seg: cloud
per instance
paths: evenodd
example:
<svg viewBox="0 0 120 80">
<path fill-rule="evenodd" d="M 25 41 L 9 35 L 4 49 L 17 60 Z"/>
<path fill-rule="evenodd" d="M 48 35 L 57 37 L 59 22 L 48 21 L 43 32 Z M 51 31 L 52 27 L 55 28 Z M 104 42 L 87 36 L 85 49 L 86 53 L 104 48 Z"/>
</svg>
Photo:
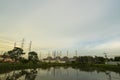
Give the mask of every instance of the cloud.
<svg viewBox="0 0 120 80">
<path fill-rule="evenodd" d="M 97 49 L 111 49 L 109 50 L 119 49 L 120 45 L 120 41 L 109 41 L 111 42 L 107 42 L 103 44 L 101 44 L 94 48 Z"/>
<path fill-rule="evenodd" d="M 20 0 L 22 1 L 18 1 L 14 0 L 16 1 L 11 1 L 5 2 L 7 1 L 2 1 L 0 4 L 1 13 L 0 14 L 0 22 L 1 20 L 0 27 L 0 31 L 1 35 L 8 35 L 5 37 L 9 37 L 14 39 L 13 42 L 16 41 L 20 40 L 24 38 L 28 41 L 32 40 L 33 42 L 33 47 L 36 48 L 42 48 L 46 49 L 51 48 L 77 48 L 85 50 L 105 48 L 109 45 L 109 48 L 112 49 L 119 47 L 120 46 L 116 46 L 119 41 L 120 31 L 119 33 L 120 28 L 119 25 L 120 17 L 119 12 L 120 14 L 119 6 L 119 2 L 110 0 L 94 0 L 88 1 L 84 0 L 65 0 L 55 1 L 57 0 L 50 1 L 48 0 L 44 1 L 36 0 L 34 1 L 30 0 L 26 1 Z M 118 41 L 114 41 L 115 38 Z"/>
</svg>

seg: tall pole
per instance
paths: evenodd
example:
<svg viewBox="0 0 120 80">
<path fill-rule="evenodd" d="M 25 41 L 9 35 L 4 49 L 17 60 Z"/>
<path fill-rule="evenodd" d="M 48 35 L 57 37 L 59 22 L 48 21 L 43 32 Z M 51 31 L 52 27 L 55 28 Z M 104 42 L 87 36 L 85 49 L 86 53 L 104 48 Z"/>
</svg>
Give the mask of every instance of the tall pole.
<svg viewBox="0 0 120 80">
<path fill-rule="evenodd" d="M 104 52 L 104 53 L 106 60 L 106 64 L 108 64 L 108 61 L 107 58 L 108 60 L 107 53 Z"/>
<path fill-rule="evenodd" d="M 67 51 L 67 58 L 68 56 L 68 49 Z"/>
<path fill-rule="evenodd" d="M 48 51 L 48 57 L 50 57 L 50 51 Z"/>
<path fill-rule="evenodd" d="M 77 58 L 77 50 L 75 50 L 75 54 Z"/>
<path fill-rule="evenodd" d="M 62 55 L 62 51 L 60 51 L 60 58 Z"/>
<path fill-rule="evenodd" d="M 55 51 L 52 51 L 52 55 L 55 60 Z"/>
<path fill-rule="evenodd" d="M 56 50 L 54 53 L 54 58 L 56 58 Z"/>
<path fill-rule="evenodd" d="M 14 44 L 14 49 L 16 46 L 16 41 Z"/>
<path fill-rule="evenodd" d="M 41 60 L 41 53 L 40 51 L 39 60 Z"/>
<path fill-rule="evenodd" d="M 21 46 L 22 50 L 24 46 L 24 40 L 25 42 L 24 37 L 22 40 Z"/>
<path fill-rule="evenodd" d="M 32 41 L 30 41 L 29 48 L 29 53 L 31 51 Z"/>
<path fill-rule="evenodd" d="M 60 52 L 56 51 L 56 55 L 58 58 L 59 54 L 59 53 Z"/>
</svg>

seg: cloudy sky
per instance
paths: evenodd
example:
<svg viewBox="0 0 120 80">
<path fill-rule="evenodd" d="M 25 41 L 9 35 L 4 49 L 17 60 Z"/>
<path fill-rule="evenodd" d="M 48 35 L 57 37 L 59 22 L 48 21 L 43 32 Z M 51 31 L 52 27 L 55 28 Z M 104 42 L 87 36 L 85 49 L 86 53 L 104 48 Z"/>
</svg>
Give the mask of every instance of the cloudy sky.
<svg viewBox="0 0 120 80">
<path fill-rule="evenodd" d="M 33 41 L 32 48 L 34 50 L 51 50 L 49 49 L 56 50 L 54 49 L 61 50 L 70 50 L 74 52 L 74 50 L 78 50 L 79 51 L 79 55 L 103 55 L 104 51 L 108 53 L 112 56 L 115 55 L 119 55 L 120 53 L 120 5 L 120 0 L 0 0 L 0 51 L 2 51 L 7 50 L 12 48 L 15 41 L 19 47 L 23 37 L 25 40 L 25 45 L 27 50 L 29 43 L 30 40 Z"/>
</svg>

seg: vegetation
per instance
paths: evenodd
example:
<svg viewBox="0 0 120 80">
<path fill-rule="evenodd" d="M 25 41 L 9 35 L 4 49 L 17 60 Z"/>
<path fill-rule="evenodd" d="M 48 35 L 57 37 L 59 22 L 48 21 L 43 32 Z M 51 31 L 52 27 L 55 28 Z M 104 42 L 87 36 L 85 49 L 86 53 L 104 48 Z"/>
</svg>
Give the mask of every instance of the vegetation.
<svg viewBox="0 0 120 80">
<path fill-rule="evenodd" d="M 29 54 L 28 59 L 28 60 L 33 62 L 34 63 L 38 62 L 39 61 L 38 56 L 36 52 L 33 51 L 28 53 Z"/>
<path fill-rule="evenodd" d="M 1 68 L 0 73 L 10 72 L 8 71 L 17 70 L 30 69 L 37 68 L 41 68 L 46 69 L 52 67 L 71 67 L 81 69 L 89 69 L 100 70 L 104 71 L 109 70 L 107 71 L 112 71 L 120 73 L 120 65 L 113 65 L 99 64 L 94 64 L 80 63 L 48 63 L 40 62 L 36 64 L 35 64 L 31 62 L 26 63 L 28 64 L 18 63 L 1 63 L 0 66 L 0 70 Z"/>
<path fill-rule="evenodd" d="M 120 56 L 118 56 L 114 58 L 114 61 L 120 61 Z"/>
<path fill-rule="evenodd" d="M 16 47 L 14 49 L 9 51 L 2 56 L 5 58 L 7 57 L 5 56 L 10 56 L 11 58 L 12 59 L 16 61 L 13 63 L 3 63 L 5 62 L 0 63 L 0 70 L 1 68 L 0 73 L 2 73 L 7 72 L 12 70 L 23 69 L 38 68 L 47 68 L 59 66 L 66 67 L 80 68 L 89 69 L 104 70 L 108 70 L 118 72 L 120 73 L 120 65 L 106 65 L 105 63 L 106 59 L 103 57 L 94 56 L 96 57 L 88 56 L 84 56 L 76 57 L 72 58 L 76 60 L 71 62 L 70 62 L 68 57 L 64 57 L 63 60 L 66 60 L 66 63 L 56 63 L 58 62 L 51 63 L 47 63 L 39 61 L 37 53 L 34 51 L 28 53 L 28 59 L 26 59 L 20 56 L 26 54 L 23 51 L 23 49 Z M 120 61 L 120 57 L 115 57 L 115 59 L 110 59 L 108 60 Z"/>
<path fill-rule="evenodd" d="M 11 57 L 11 59 L 15 60 L 15 62 L 21 58 L 21 55 L 25 54 L 23 51 L 23 49 L 18 47 L 14 47 L 14 49 L 9 51 L 5 53 L 4 52 L 3 58 L 4 56 L 4 60 L 7 56 Z"/>
</svg>

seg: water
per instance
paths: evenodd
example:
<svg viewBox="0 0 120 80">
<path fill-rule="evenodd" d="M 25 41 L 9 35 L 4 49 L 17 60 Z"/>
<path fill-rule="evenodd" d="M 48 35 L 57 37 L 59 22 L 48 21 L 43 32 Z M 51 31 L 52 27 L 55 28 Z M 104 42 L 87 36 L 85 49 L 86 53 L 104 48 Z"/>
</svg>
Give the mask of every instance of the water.
<svg viewBox="0 0 120 80">
<path fill-rule="evenodd" d="M 45 69 L 38 68 L 40 69 L 30 69 L 22 70 L 12 71 L 8 73 L 0 74 L 0 80 L 120 80 L 120 74 L 118 73 L 113 72 L 109 71 L 104 71 L 104 72 L 93 70 L 88 70 L 78 69 L 68 68 L 59 67 L 55 68 L 51 68 Z"/>
</svg>

